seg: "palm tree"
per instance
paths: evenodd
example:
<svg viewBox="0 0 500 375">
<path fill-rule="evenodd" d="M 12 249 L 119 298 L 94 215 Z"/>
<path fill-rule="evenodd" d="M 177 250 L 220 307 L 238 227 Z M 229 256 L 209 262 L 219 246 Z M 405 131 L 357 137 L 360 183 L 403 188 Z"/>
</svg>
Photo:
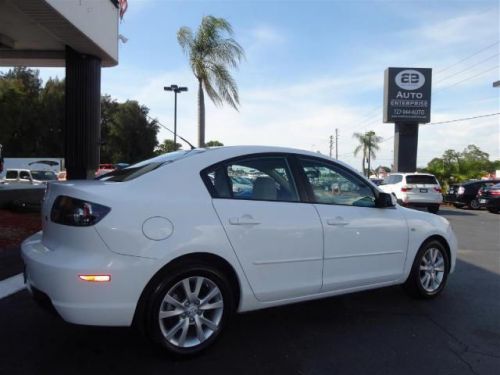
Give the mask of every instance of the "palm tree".
<svg viewBox="0 0 500 375">
<path fill-rule="evenodd" d="M 218 18 L 211 16 L 205 16 L 195 34 L 187 27 L 182 27 L 178 30 L 177 38 L 180 45 L 189 58 L 191 68 L 198 82 L 198 118 L 199 136 L 198 141 L 199 147 L 203 147 L 205 143 L 205 108 L 204 95 L 205 91 L 215 105 L 219 106 L 226 102 L 238 111 L 239 99 L 237 84 L 229 72 L 229 68 L 237 68 L 244 55 L 243 48 L 232 38 L 233 32 L 230 23 L 223 18 Z M 227 34 L 227 38 L 222 34 Z"/>
<path fill-rule="evenodd" d="M 375 151 L 377 151 L 380 149 L 379 144 L 382 140 L 382 137 L 376 135 L 375 131 L 369 131 L 363 134 L 361 133 L 354 133 L 353 137 L 357 139 L 360 144 L 355 148 L 354 153 L 355 157 L 361 151 L 363 152 L 362 165 L 362 170 L 364 175 L 369 175 L 371 171 L 371 158 L 375 159 L 376 157 Z M 365 169 L 365 159 L 368 163 L 368 170 Z"/>
</svg>

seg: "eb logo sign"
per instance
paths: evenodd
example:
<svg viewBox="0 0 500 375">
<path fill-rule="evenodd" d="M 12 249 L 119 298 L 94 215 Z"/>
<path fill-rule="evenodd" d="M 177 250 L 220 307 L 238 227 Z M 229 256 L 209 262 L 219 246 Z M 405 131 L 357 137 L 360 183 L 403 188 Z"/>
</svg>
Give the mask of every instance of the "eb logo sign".
<svg viewBox="0 0 500 375">
<path fill-rule="evenodd" d="M 421 88 L 425 83 L 425 78 L 423 74 L 415 70 L 407 69 L 409 70 L 404 70 L 400 72 L 396 75 L 395 80 L 396 85 L 402 89 L 407 90 L 415 90 Z"/>
</svg>

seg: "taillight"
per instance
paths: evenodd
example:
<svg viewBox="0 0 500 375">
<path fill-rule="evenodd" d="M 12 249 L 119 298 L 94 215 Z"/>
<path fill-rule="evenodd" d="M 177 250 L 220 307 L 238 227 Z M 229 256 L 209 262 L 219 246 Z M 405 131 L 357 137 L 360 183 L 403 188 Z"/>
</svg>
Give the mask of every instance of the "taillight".
<svg viewBox="0 0 500 375">
<path fill-rule="evenodd" d="M 490 190 L 490 194 L 494 196 L 500 196 L 500 190 Z"/>
<path fill-rule="evenodd" d="M 457 194 L 459 195 L 463 195 L 465 192 L 465 188 L 462 186 L 461 185 L 458 189 Z"/>
<path fill-rule="evenodd" d="M 442 191 L 443 190 L 439 187 L 435 187 L 434 190 L 437 192 L 441 193 Z"/>
<path fill-rule="evenodd" d="M 51 221 L 60 224 L 72 226 L 91 226 L 97 223 L 109 213 L 111 209 L 108 207 L 98 204 L 66 196 L 58 196 L 53 205 L 51 212 Z"/>
<path fill-rule="evenodd" d="M 403 192 L 407 192 L 412 190 L 412 188 L 410 187 L 402 187 L 401 190 Z"/>
</svg>

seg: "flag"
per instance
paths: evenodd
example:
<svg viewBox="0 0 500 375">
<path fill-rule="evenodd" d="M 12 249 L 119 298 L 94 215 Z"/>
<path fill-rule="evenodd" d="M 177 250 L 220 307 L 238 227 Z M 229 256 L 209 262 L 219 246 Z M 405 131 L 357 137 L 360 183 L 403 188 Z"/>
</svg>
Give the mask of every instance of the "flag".
<svg viewBox="0 0 500 375">
<path fill-rule="evenodd" d="M 121 19 L 123 19 L 123 16 L 127 10 L 128 6 L 128 1 L 126 0 L 119 0 L 120 18 Z"/>
</svg>

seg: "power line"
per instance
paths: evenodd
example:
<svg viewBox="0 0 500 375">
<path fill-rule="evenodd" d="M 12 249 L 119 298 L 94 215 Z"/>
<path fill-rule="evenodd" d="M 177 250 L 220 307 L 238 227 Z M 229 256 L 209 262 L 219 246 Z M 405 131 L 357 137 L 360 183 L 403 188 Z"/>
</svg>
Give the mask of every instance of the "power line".
<svg viewBox="0 0 500 375">
<path fill-rule="evenodd" d="M 423 126 L 434 125 L 451 123 L 477 119 L 482 118 L 496 116 L 500 115 L 500 112 L 496 112 L 498 113 L 494 113 L 488 114 L 475 116 L 466 118 L 462 118 L 450 120 L 443 121 L 430 123 L 426 124 L 422 124 Z"/>
<path fill-rule="evenodd" d="M 460 71 L 446 77 L 435 82 L 433 83 L 435 84 L 446 80 L 462 73 L 465 72 L 470 69 L 492 59 L 493 58 L 498 56 L 500 54 L 498 53 L 496 54 L 491 56 L 479 62 L 469 66 L 466 68 Z"/>
<path fill-rule="evenodd" d="M 486 50 L 487 50 L 499 44 L 500 42 L 500 41 L 496 41 L 496 42 L 483 48 L 468 56 L 462 59 L 457 62 L 450 65 L 440 70 L 436 71 L 436 73 L 441 73 L 475 56 Z"/>
<path fill-rule="evenodd" d="M 444 87 L 441 88 L 433 92 L 435 93 L 440 92 L 444 90 L 448 89 L 455 86 L 459 84 L 475 78 L 480 76 L 500 67 L 500 65 L 496 65 L 498 66 L 492 67 L 472 76 L 468 77 L 464 79 L 454 83 L 451 85 Z"/>
</svg>

